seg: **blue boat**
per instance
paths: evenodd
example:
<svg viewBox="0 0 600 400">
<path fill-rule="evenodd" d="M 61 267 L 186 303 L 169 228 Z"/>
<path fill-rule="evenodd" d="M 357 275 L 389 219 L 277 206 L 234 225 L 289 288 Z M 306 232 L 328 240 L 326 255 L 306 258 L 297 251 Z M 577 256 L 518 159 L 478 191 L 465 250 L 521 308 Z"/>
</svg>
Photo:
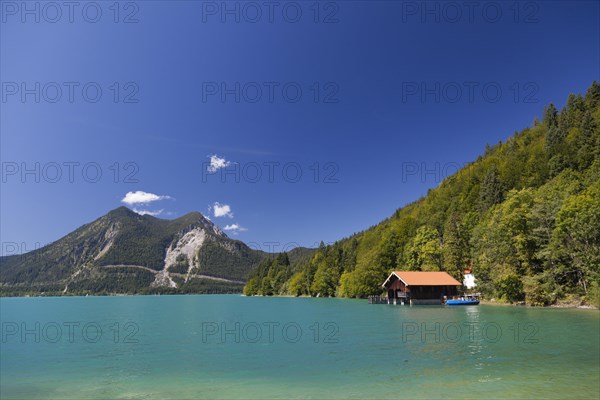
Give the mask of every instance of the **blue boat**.
<svg viewBox="0 0 600 400">
<path fill-rule="evenodd" d="M 469 295 L 466 295 L 459 298 L 451 299 L 446 300 L 446 305 L 451 306 L 460 306 L 473 305 L 477 305 L 480 303 L 478 294 L 473 294 Z"/>
<path fill-rule="evenodd" d="M 447 300 L 446 305 L 452 306 L 467 305 L 477 305 L 481 302 L 479 300 L 455 299 L 450 299 L 452 300 Z"/>
</svg>

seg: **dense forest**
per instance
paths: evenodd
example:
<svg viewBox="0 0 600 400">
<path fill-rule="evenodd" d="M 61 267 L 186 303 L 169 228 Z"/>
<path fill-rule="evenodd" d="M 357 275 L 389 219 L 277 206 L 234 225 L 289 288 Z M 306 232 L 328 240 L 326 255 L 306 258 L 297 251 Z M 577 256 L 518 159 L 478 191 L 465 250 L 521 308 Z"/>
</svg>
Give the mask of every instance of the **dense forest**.
<svg viewBox="0 0 600 400">
<path fill-rule="evenodd" d="M 321 245 L 315 253 L 292 262 L 284 255 L 262 261 L 243 289 L 247 295 L 294 295 L 360 297 L 381 293 L 381 284 L 391 270 L 445 271 L 461 281 L 464 268 L 471 266 L 477 279 L 478 288 L 485 297 L 507 302 L 525 302 L 532 305 L 549 305 L 561 300 L 599 305 L 600 301 L 600 85 L 595 81 L 584 96 L 571 94 L 561 111 L 552 104 L 546 107 L 541 121 L 536 118 L 531 126 L 515 134 L 503 143 L 487 147 L 484 155 L 445 180 L 423 198 L 396 211 L 394 215 L 374 227 L 328 246 Z"/>
</svg>

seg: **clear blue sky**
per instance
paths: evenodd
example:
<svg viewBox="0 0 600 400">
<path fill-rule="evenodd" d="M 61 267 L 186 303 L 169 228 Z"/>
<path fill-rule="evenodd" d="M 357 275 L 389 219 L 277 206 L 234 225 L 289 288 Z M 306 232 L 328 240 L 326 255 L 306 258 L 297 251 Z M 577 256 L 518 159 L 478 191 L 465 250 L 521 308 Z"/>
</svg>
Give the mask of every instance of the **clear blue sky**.
<svg viewBox="0 0 600 400">
<path fill-rule="evenodd" d="M 33 2 L 2 2 L 0 71 L 2 84 L 1 121 L 1 241 L 24 243 L 24 251 L 51 241 L 123 204 L 171 219 L 194 210 L 206 214 L 234 238 L 263 245 L 267 242 L 292 243 L 310 246 L 321 240 L 329 243 L 380 222 L 398 208 L 421 197 L 445 175 L 483 152 L 486 143 L 496 143 L 529 125 L 550 101 L 562 106 L 570 92 L 584 92 L 594 79 L 599 80 L 600 56 L 599 2 L 591 1 L 476 2 L 472 9 L 460 2 L 423 2 L 381 1 L 295 2 L 281 2 L 271 10 L 260 3 L 227 2 L 228 11 L 221 9 L 221 2 L 179 1 L 121 2 L 117 11 L 112 1 L 80 2 L 71 10 Z M 122 202 L 127 192 L 146 192 L 130 195 L 131 203 Z M 35 169 L 39 171 L 22 176 L 23 168 Z M 215 174 L 207 173 L 213 155 Z M 103 97 L 93 102 L 99 87 Z"/>
</svg>

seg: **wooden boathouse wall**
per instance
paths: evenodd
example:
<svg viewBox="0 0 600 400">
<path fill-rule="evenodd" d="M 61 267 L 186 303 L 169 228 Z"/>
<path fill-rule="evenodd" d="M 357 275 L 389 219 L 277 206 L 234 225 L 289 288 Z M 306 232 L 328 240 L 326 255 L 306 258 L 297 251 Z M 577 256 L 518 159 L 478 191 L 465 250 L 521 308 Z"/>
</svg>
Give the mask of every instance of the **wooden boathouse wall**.
<svg viewBox="0 0 600 400">
<path fill-rule="evenodd" d="M 382 286 L 387 290 L 387 304 L 436 305 L 442 304 L 444 297 L 451 297 L 457 294 L 460 283 L 445 272 L 414 272 L 416 271 L 404 272 L 392 272 Z M 369 299 L 372 303 L 383 303 L 382 298 L 378 301 Z M 406 282 L 398 275 L 405 276 Z"/>
</svg>

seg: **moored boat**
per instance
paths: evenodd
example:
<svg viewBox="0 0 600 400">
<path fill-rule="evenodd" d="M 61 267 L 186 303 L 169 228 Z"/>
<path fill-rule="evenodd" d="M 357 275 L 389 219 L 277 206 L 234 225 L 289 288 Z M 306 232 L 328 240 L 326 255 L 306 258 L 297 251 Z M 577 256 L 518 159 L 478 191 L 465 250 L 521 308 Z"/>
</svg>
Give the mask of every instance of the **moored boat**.
<svg viewBox="0 0 600 400">
<path fill-rule="evenodd" d="M 463 305 L 477 305 L 481 302 L 478 300 L 458 299 L 450 299 L 452 300 L 447 300 L 446 305 L 452 306 Z"/>
<path fill-rule="evenodd" d="M 460 297 L 446 300 L 446 305 L 450 306 L 473 305 L 477 305 L 480 303 L 479 298 L 479 294 L 468 294 L 470 295 L 465 295 Z"/>
</svg>

